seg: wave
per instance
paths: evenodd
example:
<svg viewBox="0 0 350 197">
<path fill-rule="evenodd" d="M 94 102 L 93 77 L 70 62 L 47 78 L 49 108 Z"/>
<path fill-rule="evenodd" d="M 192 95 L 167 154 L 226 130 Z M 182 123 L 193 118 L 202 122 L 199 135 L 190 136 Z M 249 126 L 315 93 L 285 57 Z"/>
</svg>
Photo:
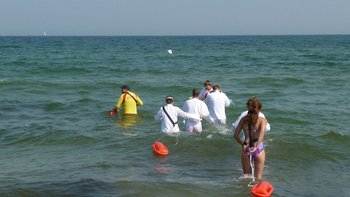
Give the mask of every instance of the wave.
<svg viewBox="0 0 350 197">
<path fill-rule="evenodd" d="M 16 67 L 17 66 L 23 66 L 27 64 L 27 61 L 25 60 L 18 59 L 16 60 L 5 62 L 1 63 L 5 66 L 12 66 Z"/>
<path fill-rule="evenodd" d="M 65 104 L 60 102 L 50 102 L 48 103 L 43 105 L 43 107 L 46 112 L 50 112 L 55 111 L 61 109 L 65 106 Z"/>
<path fill-rule="evenodd" d="M 45 76 L 45 75 L 56 74 L 65 74 L 69 76 L 71 76 L 79 74 L 87 74 L 92 72 L 92 70 L 88 68 L 84 67 L 76 66 L 41 66 L 31 69 L 30 73 L 33 74 L 39 74 Z M 82 62 L 77 62 L 77 64 L 80 64 Z M 72 64 L 71 62 L 70 64 Z"/>
<path fill-rule="evenodd" d="M 297 117 L 289 116 L 291 117 L 271 117 L 268 119 L 272 122 L 275 122 L 280 124 L 293 125 L 299 125 L 304 126 L 309 125 L 312 123 L 309 120 L 305 119 L 301 118 L 303 117 L 299 117 L 295 116 Z"/>
<path fill-rule="evenodd" d="M 334 131 L 326 131 L 328 132 L 316 137 L 319 139 L 325 140 L 331 142 L 335 144 L 337 143 L 348 144 L 350 145 L 350 137 L 349 133 L 345 133 Z M 349 131 L 346 132 L 350 132 L 350 129 Z"/>
<path fill-rule="evenodd" d="M 8 145 L 76 145 L 95 144 L 101 140 L 101 138 L 80 134 L 76 131 L 68 130 L 64 130 L 54 129 L 50 126 L 45 126 L 38 124 L 29 124 L 27 128 L 21 131 L 13 133 L 13 132 L 7 134 L 3 136 L 2 143 Z"/>
<path fill-rule="evenodd" d="M 0 45 L 0 49 L 7 49 L 5 50 L 10 49 L 19 49 L 23 47 L 22 45 Z"/>
<path fill-rule="evenodd" d="M 0 84 L 3 83 L 7 82 L 9 79 L 5 78 L 4 79 L 0 79 Z"/>
<path fill-rule="evenodd" d="M 118 196 L 119 193 L 118 188 L 115 187 L 115 183 L 110 183 L 106 181 L 99 180 L 91 178 L 78 178 L 71 175 L 76 180 L 58 180 L 36 181 L 26 182 L 18 179 L 16 183 L 8 184 L 8 187 L 0 189 L 0 194 L 5 194 L 11 196 Z"/>
</svg>

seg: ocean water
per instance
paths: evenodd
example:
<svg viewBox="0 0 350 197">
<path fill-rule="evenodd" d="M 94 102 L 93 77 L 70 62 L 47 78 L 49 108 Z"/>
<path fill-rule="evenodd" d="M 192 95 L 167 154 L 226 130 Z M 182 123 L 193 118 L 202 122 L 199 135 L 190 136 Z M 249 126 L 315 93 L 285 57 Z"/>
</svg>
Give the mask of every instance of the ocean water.
<svg viewBox="0 0 350 197">
<path fill-rule="evenodd" d="M 245 103 L 250 96 L 258 96 L 263 104 L 263 110 L 272 128 L 265 136 L 266 150 L 266 161 L 263 178 L 274 186 L 274 196 L 350 196 L 350 190 L 348 186 L 350 159 L 350 106 L 348 100 L 350 96 L 350 36 L 344 35 L 324 36 L 234 36 L 130 37 L 0 37 L 0 196 L 207 196 L 250 196 L 249 180 L 241 180 L 240 146 L 232 139 L 231 124 L 245 108 Z M 202 82 L 207 79 L 221 85 L 223 90 L 234 103 L 226 110 L 228 124 L 224 127 L 214 127 L 203 121 L 204 132 L 200 134 L 189 134 L 183 131 L 178 138 L 160 133 L 160 124 L 152 118 L 163 104 L 165 95 L 173 95 L 177 106 L 181 107 L 190 94 L 193 87 L 202 88 Z M 127 84 L 144 101 L 144 106 L 138 108 L 140 114 L 135 118 L 117 116 L 112 118 L 107 115 L 115 104 L 122 84 Z M 168 146 L 170 153 L 165 157 L 155 156 L 152 152 L 152 144 L 159 140 Z M 172 55 L 167 53 L 168 48 L 174 50 Z"/>
</svg>

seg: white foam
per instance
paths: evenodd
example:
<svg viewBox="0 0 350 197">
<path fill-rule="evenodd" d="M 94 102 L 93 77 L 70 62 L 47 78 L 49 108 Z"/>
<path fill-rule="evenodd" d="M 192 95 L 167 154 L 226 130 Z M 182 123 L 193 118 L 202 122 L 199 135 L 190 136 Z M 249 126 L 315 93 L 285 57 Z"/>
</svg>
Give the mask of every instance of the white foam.
<svg viewBox="0 0 350 197">
<path fill-rule="evenodd" d="M 211 139 L 213 136 L 213 134 L 209 134 L 206 138 Z"/>
<path fill-rule="evenodd" d="M 247 179 L 254 179 L 253 175 L 251 174 L 244 174 L 238 178 L 240 179 L 238 180 Z"/>
</svg>

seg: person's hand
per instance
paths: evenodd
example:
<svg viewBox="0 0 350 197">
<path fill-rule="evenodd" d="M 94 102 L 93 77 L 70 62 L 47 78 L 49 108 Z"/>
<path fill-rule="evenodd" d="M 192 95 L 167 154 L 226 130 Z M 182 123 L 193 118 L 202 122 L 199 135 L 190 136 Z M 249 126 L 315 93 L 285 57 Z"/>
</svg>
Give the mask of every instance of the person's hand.
<svg viewBox="0 0 350 197">
<path fill-rule="evenodd" d="M 249 151 L 252 153 L 257 150 L 257 142 L 255 142 L 252 147 L 249 148 Z"/>
<path fill-rule="evenodd" d="M 208 120 L 210 124 L 214 124 L 215 122 L 214 117 L 213 119 L 210 115 L 208 119 Z"/>
<path fill-rule="evenodd" d="M 245 152 L 250 152 L 250 148 L 251 149 L 248 144 L 244 142 L 242 145 L 242 150 Z"/>
<path fill-rule="evenodd" d="M 110 115 L 111 117 L 115 115 L 119 112 L 119 109 L 115 108 L 113 108 L 111 112 L 110 110 Z"/>
<path fill-rule="evenodd" d="M 250 153 L 253 153 L 256 149 L 256 147 L 250 147 L 249 150 Z"/>
</svg>

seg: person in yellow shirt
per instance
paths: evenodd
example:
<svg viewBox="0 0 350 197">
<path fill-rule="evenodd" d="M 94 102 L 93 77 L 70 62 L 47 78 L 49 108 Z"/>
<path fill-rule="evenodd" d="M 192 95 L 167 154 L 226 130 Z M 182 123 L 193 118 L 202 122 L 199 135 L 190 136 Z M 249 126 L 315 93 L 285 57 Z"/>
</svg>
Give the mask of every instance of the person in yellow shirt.
<svg viewBox="0 0 350 197">
<path fill-rule="evenodd" d="M 139 97 L 139 96 L 134 93 L 130 91 L 130 89 L 128 85 L 123 85 L 121 88 L 122 93 L 115 107 L 110 113 L 111 117 L 112 116 L 118 113 L 121 106 L 122 108 L 122 113 L 125 114 L 132 114 L 136 115 L 137 113 L 137 106 L 142 106 L 143 104 L 142 100 Z"/>
</svg>

